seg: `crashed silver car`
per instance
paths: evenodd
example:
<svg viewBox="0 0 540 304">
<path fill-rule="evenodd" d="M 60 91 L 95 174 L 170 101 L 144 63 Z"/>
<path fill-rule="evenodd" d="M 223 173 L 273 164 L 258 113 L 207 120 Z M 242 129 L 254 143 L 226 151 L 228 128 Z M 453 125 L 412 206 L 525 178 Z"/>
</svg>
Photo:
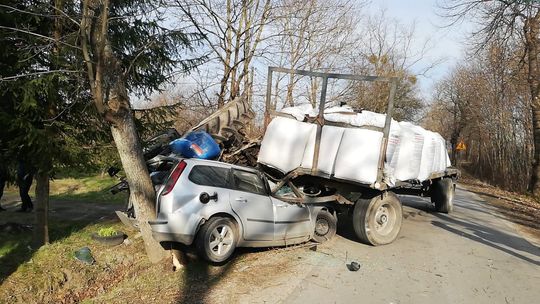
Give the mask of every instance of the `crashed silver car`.
<svg viewBox="0 0 540 304">
<path fill-rule="evenodd" d="M 187 245 L 194 244 L 200 256 L 211 262 L 217 263 L 226 261 L 233 253 L 236 247 L 263 247 L 291 245 L 313 240 L 321 242 L 330 238 L 336 233 L 336 216 L 333 210 L 327 206 L 321 205 L 288 203 L 270 195 L 270 185 L 265 176 L 257 170 L 214 161 L 195 159 L 180 159 L 164 184 L 157 192 L 157 220 L 149 222 L 152 228 L 154 238 L 161 242 L 177 242 Z M 282 192 L 282 196 L 295 194 Z"/>
</svg>

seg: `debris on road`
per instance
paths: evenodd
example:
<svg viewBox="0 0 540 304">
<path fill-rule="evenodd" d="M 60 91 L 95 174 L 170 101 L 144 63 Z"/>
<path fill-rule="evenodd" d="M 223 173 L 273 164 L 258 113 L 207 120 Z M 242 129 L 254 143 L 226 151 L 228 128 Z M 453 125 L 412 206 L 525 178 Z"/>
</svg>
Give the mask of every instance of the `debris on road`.
<svg viewBox="0 0 540 304">
<path fill-rule="evenodd" d="M 349 270 L 350 271 L 354 271 L 354 272 L 359 270 L 361 267 L 361 266 L 358 262 L 354 261 L 352 262 L 351 263 L 346 265 Z"/>
</svg>

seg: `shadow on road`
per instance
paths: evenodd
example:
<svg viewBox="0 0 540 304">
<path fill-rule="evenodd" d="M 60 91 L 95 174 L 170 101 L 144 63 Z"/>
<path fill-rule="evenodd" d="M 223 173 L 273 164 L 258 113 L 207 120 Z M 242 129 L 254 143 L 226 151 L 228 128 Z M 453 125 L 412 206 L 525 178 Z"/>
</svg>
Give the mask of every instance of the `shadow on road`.
<svg viewBox="0 0 540 304">
<path fill-rule="evenodd" d="M 540 261 L 529 257 L 519 252 L 525 252 L 536 257 L 540 257 L 540 249 L 526 241 L 525 239 L 507 233 L 488 226 L 475 223 L 471 221 L 466 221 L 458 219 L 442 214 L 435 214 L 434 215 L 440 220 L 433 220 L 432 223 L 435 226 L 455 234 L 494 248 L 516 257 L 520 259 L 538 266 L 540 266 Z"/>
<path fill-rule="evenodd" d="M 214 286 L 218 284 L 231 270 L 235 265 L 238 258 L 242 253 L 243 250 L 237 250 L 229 261 L 223 264 L 215 265 L 197 257 L 196 254 L 192 248 L 178 244 L 174 244 L 177 251 L 181 258 L 183 265 L 183 275 L 180 284 L 177 298 L 175 299 L 175 303 L 181 304 L 186 303 L 212 303 L 211 297 Z"/>
<path fill-rule="evenodd" d="M 98 220 L 112 219 L 116 220 L 113 211 L 117 207 L 113 204 L 101 204 L 73 201 L 60 202 L 51 200 L 49 207 L 49 235 L 50 243 L 57 242 L 73 234 Z M 19 231 L 10 229 L 0 228 L 0 284 L 15 271 L 19 266 L 31 260 L 36 249 L 31 247 L 32 237 L 32 228 Z M 20 201 L 16 195 L 8 195 L 2 199 L 2 206 L 9 210 L 0 213 L 0 227 L 7 227 L 11 226 L 16 227 L 20 225 L 35 225 L 36 216 L 35 212 L 25 213 L 15 212 L 20 206 Z"/>
<path fill-rule="evenodd" d="M 199 260 L 190 262 L 185 268 L 180 293 L 175 302 L 180 304 L 187 303 L 210 303 L 212 300 L 208 298 L 212 293 L 213 286 L 220 282 L 224 276 L 234 264 L 232 261 L 222 266 L 214 266 Z"/>
<path fill-rule="evenodd" d="M 2 231 L 0 234 L 0 239 L 3 242 L 9 242 L 8 246 L 9 246 L 8 252 L 0 257 L 0 283 L 1 283 L 14 272 L 18 269 L 19 266 L 29 261 L 37 249 L 31 247 L 32 235 L 32 231 L 8 232 Z M 56 242 L 68 237 L 72 234 L 86 227 L 91 222 L 87 221 L 65 221 L 63 222 L 56 222 L 50 223 L 49 230 L 50 243 Z M 11 221 L 7 223 L 18 223 Z M 7 245 L 5 243 L 1 245 Z"/>
<path fill-rule="evenodd" d="M 403 210 L 403 218 L 406 219 L 410 217 L 415 217 L 419 215 L 421 216 L 425 213 L 429 213 L 433 212 L 433 208 L 428 198 L 427 200 L 424 198 L 412 196 L 399 195 L 401 201 L 403 206 L 407 206 L 412 208 L 416 210 Z M 352 214 L 345 212 L 338 215 L 337 234 L 341 236 L 346 239 L 357 242 L 361 242 L 360 241 L 355 234 L 352 223 Z"/>
<path fill-rule="evenodd" d="M 454 203 L 455 212 L 449 215 L 433 212 L 433 208 L 430 204 L 429 199 L 417 197 L 407 196 L 401 197 L 403 205 L 411 207 L 420 211 L 428 212 L 439 220 L 431 220 L 432 225 L 453 233 L 502 251 L 535 265 L 540 265 L 540 261 L 525 255 L 526 253 L 536 257 L 540 257 L 540 249 L 521 237 L 510 234 L 502 229 L 498 229 L 494 223 L 488 223 L 490 218 L 494 218 L 506 220 L 498 208 L 488 205 L 485 201 L 469 197 L 465 197 L 457 193 Z M 408 214 L 404 210 L 404 218 Z M 483 220 L 485 216 L 487 219 Z"/>
<path fill-rule="evenodd" d="M 470 190 L 466 190 L 476 194 L 484 198 L 490 202 L 494 204 L 498 214 L 493 214 L 500 218 L 506 219 L 511 221 L 517 224 L 529 227 L 536 229 L 540 229 L 540 221 L 538 221 L 538 210 L 531 207 L 520 209 L 525 206 L 519 206 L 520 202 L 513 201 L 509 201 L 505 199 L 502 199 L 495 195 L 489 193 Z M 506 201 L 506 203 L 494 203 L 497 201 L 502 202 Z"/>
</svg>

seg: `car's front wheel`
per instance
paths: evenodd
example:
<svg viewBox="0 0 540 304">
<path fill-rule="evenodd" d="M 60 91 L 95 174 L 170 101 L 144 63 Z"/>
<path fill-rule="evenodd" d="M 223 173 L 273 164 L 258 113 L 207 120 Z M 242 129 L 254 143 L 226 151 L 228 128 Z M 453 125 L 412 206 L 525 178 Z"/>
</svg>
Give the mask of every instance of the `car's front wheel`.
<svg viewBox="0 0 540 304">
<path fill-rule="evenodd" d="M 198 234 L 196 242 L 196 246 L 200 256 L 209 261 L 215 263 L 225 262 L 233 253 L 236 247 L 238 236 L 236 224 L 231 219 L 224 217 L 216 217 L 208 220 L 201 228 Z"/>
<path fill-rule="evenodd" d="M 313 238 L 317 243 L 322 243 L 332 238 L 336 234 L 337 226 L 337 221 L 336 217 L 326 210 L 321 210 L 317 216 Z"/>
</svg>

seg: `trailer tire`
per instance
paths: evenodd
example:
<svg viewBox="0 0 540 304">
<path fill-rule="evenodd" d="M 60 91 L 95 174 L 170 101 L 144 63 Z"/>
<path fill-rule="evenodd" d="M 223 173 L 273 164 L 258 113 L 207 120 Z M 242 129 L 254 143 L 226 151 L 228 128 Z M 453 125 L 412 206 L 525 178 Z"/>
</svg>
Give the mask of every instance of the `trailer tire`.
<svg viewBox="0 0 540 304">
<path fill-rule="evenodd" d="M 398 197 L 393 192 L 385 192 L 371 198 L 363 199 L 359 199 L 356 203 L 353 210 L 353 226 L 355 233 L 360 240 L 364 243 L 375 246 L 388 244 L 394 241 L 397 237 L 400 231 L 402 222 L 402 206 Z"/>
<path fill-rule="evenodd" d="M 431 192 L 431 201 L 435 206 L 435 210 L 438 212 L 447 214 L 453 212 L 453 202 L 455 191 L 455 187 L 453 182 L 451 178 L 441 178 L 443 179 L 436 180 L 433 184 Z"/>
</svg>

